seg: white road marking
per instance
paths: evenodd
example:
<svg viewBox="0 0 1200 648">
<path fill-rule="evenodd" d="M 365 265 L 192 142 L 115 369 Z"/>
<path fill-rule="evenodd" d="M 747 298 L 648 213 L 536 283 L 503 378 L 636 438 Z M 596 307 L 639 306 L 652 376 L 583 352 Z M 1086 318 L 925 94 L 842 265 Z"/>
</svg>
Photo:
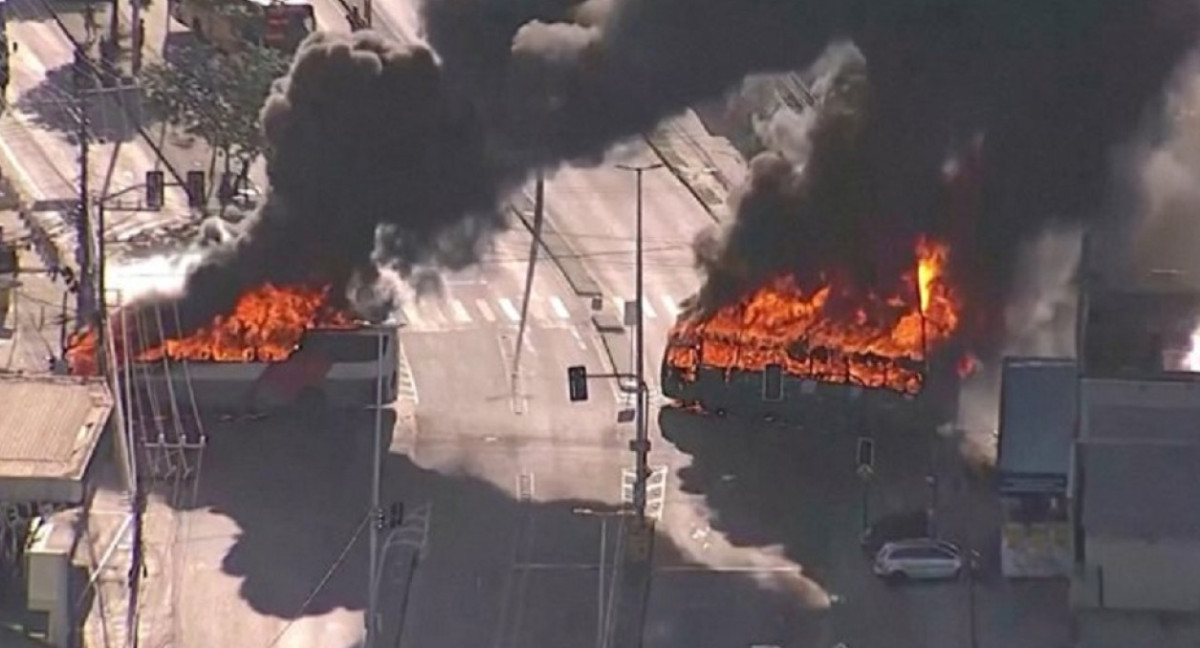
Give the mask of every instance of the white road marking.
<svg viewBox="0 0 1200 648">
<path fill-rule="evenodd" d="M 561 299 L 557 296 L 553 296 L 549 298 L 551 306 L 555 314 L 561 319 L 565 320 L 570 318 L 570 313 Z"/>
<path fill-rule="evenodd" d="M 418 302 L 418 306 L 421 312 L 422 319 L 426 321 L 432 321 L 435 325 L 445 325 L 448 321 L 444 313 L 433 299 L 426 299 Z"/>
<path fill-rule="evenodd" d="M 663 295 L 660 299 L 666 309 L 667 314 L 672 318 L 676 318 L 680 314 L 681 310 L 671 295 Z"/>
<path fill-rule="evenodd" d="M 529 501 L 533 499 L 535 491 L 535 478 L 533 472 L 523 472 L 517 475 L 517 488 L 518 498 L 522 501 Z"/>
<path fill-rule="evenodd" d="M 408 303 L 400 307 L 403 317 L 408 323 L 410 328 L 419 329 L 424 325 L 424 322 L 420 315 L 418 310 L 413 303 Z"/>
<path fill-rule="evenodd" d="M 494 312 L 490 307 L 486 300 L 482 299 L 476 299 L 475 302 L 478 309 L 486 321 L 491 322 L 496 322 L 496 316 Z"/>
<path fill-rule="evenodd" d="M 472 319 L 464 304 L 460 300 L 454 299 L 449 300 L 454 319 L 460 323 L 470 323 Z"/>
<path fill-rule="evenodd" d="M 643 298 L 642 302 L 643 316 L 648 319 L 654 319 L 658 316 L 651 304 L 649 299 Z"/>
<path fill-rule="evenodd" d="M 402 400 L 407 400 L 410 405 L 415 406 L 419 404 L 419 397 L 412 370 L 404 345 L 401 342 L 397 347 L 397 351 L 399 363 L 398 372 L 398 389 L 399 393 L 398 397 Z"/>
<path fill-rule="evenodd" d="M 520 313 L 511 300 L 507 298 L 501 298 L 498 300 L 500 306 L 506 317 L 513 322 L 518 322 L 520 319 Z"/>
<path fill-rule="evenodd" d="M 588 348 L 587 344 L 579 330 L 578 326 L 571 326 L 570 331 L 577 344 L 578 348 L 582 350 L 586 351 Z"/>
</svg>

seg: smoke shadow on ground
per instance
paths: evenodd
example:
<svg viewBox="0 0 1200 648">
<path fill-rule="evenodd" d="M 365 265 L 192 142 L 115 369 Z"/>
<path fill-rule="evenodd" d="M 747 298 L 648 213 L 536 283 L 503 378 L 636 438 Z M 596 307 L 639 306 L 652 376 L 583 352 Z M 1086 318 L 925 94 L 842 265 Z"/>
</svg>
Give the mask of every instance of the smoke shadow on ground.
<svg viewBox="0 0 1200 648">
<path fill-rule="evenodd" d="M 74 94 L 73 65 L 65 64 L 47 71 L 45 76 L 36 86 L 21 94 L 15 105 L 37 127 L 61 133 L 70 144 L 77 145 L 80 122 L 80 105 Z M 98 86 L 88 92 L 88 130 L 94 143 L 129 142 L 137 133 L 137 121 L 140 110 L 140 99 L 137 88 L 105 88 Z"/>
<path fill-rule="evenodd" d="M 208 523 L 226 516 L 238 529 L 219 531 L 188 522 L 176 565 L 199 563 L 214 571 L 188 570 L 185 598 L 219 600 L 230 586 L 257 613 L 291 620 L 344 610 L 362 611 L 366 604 L 367 527 L 321 590 L 304 603 L 343 551 L 366 515 L 373 422 L 369 413 L 333 416 L 322 425 L 298 417 L 212 427 L 196 498 L 179 506 L 181 512 L 209 510 Z M 606 505 L 582 501 L 521 502 L 491 483 L 467 474 L 445 474 L 417 466 L 407 456 L 388 454 L 383 469 L 391 491 L 407 498 L 410 511 L 428 497 L 436 501 L 432 550 L 419 571 L 416 587 L 421 619 L 412 621 L 407 642 L 421 638 L 422 645 L 453 646 L 492 642 L 511 572 L 518 519 L 534 519 L 537 529 L 530 556 L 520 561 L 568 565 L 597 559 L 598 522 L 576 514 L 579 508 L 601 509 Z M 531 645 L 593 646 L 596 590 L 595 572 L 575 568 L 533 573 L 522 594 L 525 636 L 552 637 Z M 816 616 L 801 614 L 791 596 L 766 590 L 741 574 L 722 574 L 721 601 L 770 600 L 766 607 L 790 618 L 787 636 L 811 638 L 818 630 Z M 672 618 L 656 620 L 654 633 L 660 641 L 692 632 L 683 613 L 678 623 Z M 677 547 L 660 535 L 654 550 L 657 563 L 688 564 Z M 659 594 L 668 610 L 696 611 L 687 600 L 693 594 L 668 587 Z"/>
<path fill-rule="evenodd" d="M 805 574 L 827 588 L 838 587 L 833 573 L 862 558 L 858 541 L 864 521 L 911 510 L 923 496 L 922 485 L 929 469 L 931 437 L 918 427 L 882 417 L 866 422 L 855 417 L 822 417 L 802 425 L 744 417 L 721 417 L 664 407 L 658 420 L 664 439 L 691 458 L 691 465 L 677 471 L 683 492 L 700 495 L 711 514 L 710 525 L 736 547 L 781 546 L 784 557 L 802 566 Z M 868 483 L 856 473 L 857 440 L 867 434 L 875 440 L 876 469 Z"/>
</svg>

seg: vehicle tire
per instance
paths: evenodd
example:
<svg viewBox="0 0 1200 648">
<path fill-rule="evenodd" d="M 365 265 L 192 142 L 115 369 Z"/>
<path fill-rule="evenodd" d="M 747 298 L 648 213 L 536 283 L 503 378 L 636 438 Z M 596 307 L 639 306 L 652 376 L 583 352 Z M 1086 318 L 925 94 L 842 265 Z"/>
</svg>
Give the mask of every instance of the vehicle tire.
<svg viewBox="0 0 1200 648">
<path fill-rule="evenodd" d="M 897 570 L 890 573 L 885 576 L 885 581 L 892 585 L 900 585 L 905 583 L 909 580 L 907 574 L 901 570 Z"/>
</svg>

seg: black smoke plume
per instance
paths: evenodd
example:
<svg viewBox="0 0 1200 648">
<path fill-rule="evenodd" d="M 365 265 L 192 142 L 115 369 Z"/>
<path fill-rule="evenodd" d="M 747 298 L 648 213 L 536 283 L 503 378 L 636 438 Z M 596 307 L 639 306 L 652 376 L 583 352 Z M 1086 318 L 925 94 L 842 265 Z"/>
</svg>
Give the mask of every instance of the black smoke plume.
<svg viewBox="0 0 1200 648">
<path fill-rule="evenodd" d="M 971 259 L 967 290 L 978 303 L 1002 302 L 1017 244 L 1050 222 L 1095 219 L 1110 188 L 1109 150 L 1130 136 L 1197 34 L 1197 3 L 1186 0 L 782 0 L 425 0 L 425 29 L 439 62 L 420 47 L 396 48 L 371 35 L 312 37 L 263 111 L 272 188 L 267 205 L 247 234 L 215 255 L 188 282 L 186 329 L 224 308 L 248 284 L 316 276 L 341 285 L 379 260 L 406 269 L 420 263 L 459 265 L 473 261 L 480 245 L 504 225 L 494 209 L 504 192 L 536 166 L 600 157 L 615 141 L 640 135 L 664 117 L 731 88 L 750 72 L 803 68 L 834 41 L 851 40 L 865 57 L 870 109 L 849 137 L 817 142 L 812 155 L 844 170 L 827 177 L 867 190 L 851 204 L 803 205 L 803 197 L 854 192 L 819 186 L 823 177 L 806 178 L 804 191 L 778 162 L 759 161 L 749 196 L 742 201 L 745 227 L 774 227 L 772 217 L 829 220 L 776 255 L 743 250 L 747 278 L 762 276 L 759 258 L 781 263 L 789 256 L 804 269 L 823 259 L 872 259 L 896 237 L 918 231 L 969 232 L 969 241 L 952 240 L 959 259 Z M 980 208 L 968 225 L 945 222 L 943 170 L 947 158 L 978 143 Z M 373 243 L 378 223 L 390 230 L 385 246 Z M 885 253 L 872 269 L 851 273 L 865 278 L 887 266 Z"/>
<path fill-rule="evenodd" d="M 338 296 L 355 280 L 370 282 L 379 263 L 407 275 L 417 263 L 456 269 L 476 262 L 479 245 L 504 225 L 494 207 L 497 178 L 485 153 L 486 139 L 468 104 L 447 101 L 442 73 L 428 48 L 399 46 L 369 32 L 345 36 L 318 33 L 303 43 L 287 76 L 277 82 L 261 111 L 262 127 L 268 143 L 267 167 L 270 189 L 263 206 L 239 237 L 214 249 L 187 279 L 184 296 L 179 299 L 182 331 L 167 331 L 168 336 L 189 332 L 211 322 L 214 315 L 231 310 L 240 294 L 267 281 L 280 285 L 333 285 Z"/>
<path fill-rule="evenodd" d="M 1049 226 L 1124 216 L 1104 213 L 1113 191 L 1112 148 L 1133 136 L 1160 98 L 1171 71 L 1197 40 L 1198 8 L 1191 0 L 1073 0 L 1048 4 L 1029 0 L 810 0 L 614 0 L 598 25 L 566 27 L 558 22 L 581 11 L 574 3 L 489 0 L 427 0 L 428 35 L 450 71 L 499 132 L 514 141 L 542 143 L 561 158 L 593 158 L 614 140 L 642 133 L 664 116 L 724 91 L 749 72 L 798 69 L 813 61 L 832 42 L 849 39 L 865 57 L 865 69 L 851 84 L 870 89 L 860 95 L 833 100 L 814 135 L 812 159 L 802 175 L 776 155 L 757 160 L 735 224 L 723 237 L 703 239 L 703 252 L 723 254 L 702 293 L 719 303 L 753 287 L 765 277 L 789 269 L 809 281 L 820 271 L 844 270 L 859 282 L 890 281 L 912 265 L 911 242 L 921 232 L 947 238 L 955 250 L 956 281 L 969 297 L 982 338 L 997 339 L 1019 245 Z M 946 166 L 952 160 L 961 171 L 947 187 Z M 977 195 L 964 199 L 964 184 L 970 184 Z"/>
</svg>

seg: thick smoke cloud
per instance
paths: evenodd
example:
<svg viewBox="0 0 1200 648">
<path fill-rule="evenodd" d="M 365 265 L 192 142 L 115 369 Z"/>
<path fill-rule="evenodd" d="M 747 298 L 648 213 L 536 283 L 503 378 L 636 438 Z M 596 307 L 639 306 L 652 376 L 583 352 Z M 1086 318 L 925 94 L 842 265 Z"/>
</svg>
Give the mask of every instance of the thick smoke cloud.
<svg viewBox="0 0 1200 648">
<path fill-rule="evenodd" d="M 803 179 L 782 159 L 759 161 L 740 216 L 744 229 L 779 227 L 773 217 L 797 218 L 807 227 L 791 249 L 759 255 L 749 233 L 716 246 L 744 253 L 742 276 L 755 281 L 778 262 L 813 270 L 828 262 L 865 284 L 892 271 L 896 239 L 921 231 L 947 235 L 970 267 L 960 278 L 977 305 L 1003 303 L 1018 244 L 1051 222 L 1093 219 L 1110 188 L 1109 150 L 1130 135 L 1198 31 L 1193 0 L 1070 0 L 1052 4 L 1023 0 L 425 0 L 425 32 L 438 58 L 419 48 L 397 49 L 370 35 L 310 38 L 262 113 L 272 149 L 269 165 L 272 193 L 247 235 L 220 250 L 189 280 L 186 329 L 229 306 L 240 289 L 263 280 L 288 281 L 318 276 L 343 285 L 378 260 L 406 271 L 419 264 L 456 266 L 472 262 L 481 246 L 504 224 L 494 210 L 502 194 L 536 167 L 598 158 L 615 142 L 644 132 L 665 116 L 730 89 L 748 73 L 799 68 L 817 59 L 831 42 L 851 40 L 865 57 L 868 94 L 845 101 L 816 141 Z M 969 223 L 945 207 L 943 172 L 947 157 L 976 150 L 980 199 Z M 381 246 L 374 239 L 379 223 L 388 232 Z"/>
<path fill-rule="evenodd" d="M 408 275 L 418 263 L 456 269 L 477 261 L 481 243 L 505 225 L 495 208 L 498 177 L 488 165 L 483 132 L 466 104 L 447 101 L 441 71 L 427 48 L 399 46 L 367 32 L 348 36 L 316 34 L 304 42 L 287 76 L 276 83 L 262 111 L 262 125 L 269 147 L 267 170 L 271 186 L 264 205 L 240 237 L 214 249 L 189 277 L 180 307 L 185 332 L 208 323 L 214 314 L 230 310 L 241 292 L 267 281 L 280 285 L 333 283 L 339 294 L 354 282 L 371 282 L 378 263 Z"/>
<path fill-rule="evenodd" d="M 749 72 L 801 68 L 816 59 L 832 41 L 851 40 L 865 57 L 871 92 L 858 127 L 824 129 L 830 141 L 813 147 L 853 145 L 859 152 L 812 152 L 832 159 L 847 172 L 828 174 L 839 182 L 853 182 L 850 166 L 863 174 L 857 181 L 871 194 L 851 199 L 850 192 L 820 208 L 815 194 L 838 194 L 820 179 L 795 177 L 780 158 L 761 159 L 728 248 L 738 259 L 722 263 L 752 281 L 784 266 L 806 271 L 832 256 L 861 281 L 889 274 L 912 259 L 896 238 L 926 231 L 948 238 L 956 249 L 957 278 L 972 301 L 971 312 L 987 316 L 978 333 L 984 339 L 1000 339 L 1020 245 L 1049 227 L 1109 217 L 1102 208 L 1113 194 L 1111 151 L 1133 134 L 1197 34 L 1197 5 L 1189 0 L 1075 0 L 1061 3 L 997 0 L 820 1 L 720 0 L 616 0 L 599 25 L 571 29 L 549 24 L 568 19 L 578 8 L 563 2 L 480 0 L 427 0 L 428 36 L 463 91 L 485 109 L 491 128 L 510 141 L 550 150 L 550 158 L 594 158 L 616 139 L 641 134 L 663 116 L 728 89 Z M 976 212 L 964 214 L 947 194 L 945 165 L 954 160 L 975 167 Z M 807 223 L 811 235 L 796 239 L 787 261 L 755 244 L 780 232 L 771 215 Z M 722 297 L 737 291 L 728 274 L 710 276 L 709 292 Z M 845 139 L 830 134 L 854 132 Z"/>
</svg>

